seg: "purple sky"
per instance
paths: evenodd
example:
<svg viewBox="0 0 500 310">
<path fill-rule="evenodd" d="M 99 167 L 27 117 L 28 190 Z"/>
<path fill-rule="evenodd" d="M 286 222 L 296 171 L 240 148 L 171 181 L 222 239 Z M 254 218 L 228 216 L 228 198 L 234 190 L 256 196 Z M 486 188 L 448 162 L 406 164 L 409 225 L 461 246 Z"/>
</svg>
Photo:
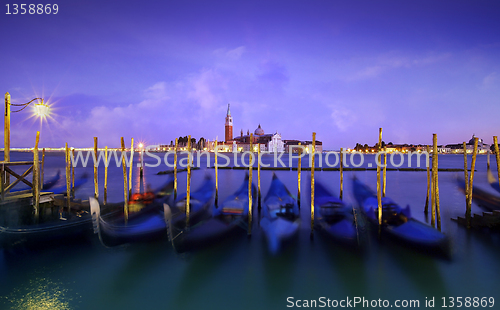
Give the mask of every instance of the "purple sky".
<svg viewBox="0 0 500 310">
<path fill-rule="evenodd" d="M 226 104 L 231 103 L 235 136 L 241 129 L 254 131 L 260 123 L 267 134 L 278 130 L 284 139 L 310 139 L 314 130 L 326 149 L 354 146 L 356 142 L 372 144 L 377 143 L 379 126 L 384 128 L 384 142 L 432 144 L 432 133 L 438 133 L 439 144 L 467 142 L 473 133 L 490 143 L 493 135 L 500 135 L 500 1 L 332 1 L 142 1 L 60 0 L 58 15 L 6 15 L 5 4 L 0 15 L 0 90 L 11 93 L 13 103 L 23 103 L 41 95 L 53 105 L 53 119 L 41 126 L 27 110 L 12 115 L 11 147 L 33 147 L 36 131 L 41 129 L 41 147 L 61 147 L 66 142 L 75 147 L 91 147 L 95 136 L 99 136 L 99 146 L 118 147 L 122 135 L 129 145 L 131 136 L 148 144 L 168 143 L 176 137 L 191 134 L 194 138 L 223 139 Z"/>
</svg>

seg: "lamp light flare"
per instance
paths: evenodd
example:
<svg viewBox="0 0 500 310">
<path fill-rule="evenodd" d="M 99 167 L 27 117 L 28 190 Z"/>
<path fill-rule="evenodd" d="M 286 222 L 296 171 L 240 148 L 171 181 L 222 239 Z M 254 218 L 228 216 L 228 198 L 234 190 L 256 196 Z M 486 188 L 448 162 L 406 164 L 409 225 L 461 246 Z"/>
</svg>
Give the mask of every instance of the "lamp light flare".
<svg viewBox="0 0 500 310">
<path fill-rule="evenodd" d="M 44 118 L 49 116 L 50 112 L 50 108 L 49 105 L 41 103 L 37 104 L 35 104 L 34 109 L 34 113 L 36 116 Z"/>
</svg>

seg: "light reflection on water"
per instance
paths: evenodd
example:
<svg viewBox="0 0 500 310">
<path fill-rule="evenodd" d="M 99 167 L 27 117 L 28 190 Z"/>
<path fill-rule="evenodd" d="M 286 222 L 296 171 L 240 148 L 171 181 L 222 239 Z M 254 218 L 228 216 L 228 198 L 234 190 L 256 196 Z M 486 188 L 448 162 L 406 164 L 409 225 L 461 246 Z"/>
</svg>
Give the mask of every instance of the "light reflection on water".
<svg viewBox="0 0 500 310">
<path fill-rule="evenodd" d="M 10 309 L 29 310 L 68 310 L 73 308 L 70 305 L 73 299 L 68 293 L 68 289 L 64 288 L 64 284 L 52 282 L 52 280 L 47 278 L 34 278 L 18 287 L 12 289 L 12 291 L 8 296 L 4 297 L 5 300 L 4 305 L 8 306 Z"/>
<path fill-rule="evenodd" d="M 500 284 L 496 275 L 500 274 L 500 239 L 498 235 L 465 230 L 449 219 L 465 213 L 465 197 L 456 189 L 455 178 L 464 174 L 456 172 L 439 172 L 442 230 L 452 238 L 454 259 L 450 262 L 437 259 L 393 243 L 381 243 L 367 231 L 363 234 L 365 249 L 363 255 L 343 248 L 316 232 L 312 241 L 309 236 L 309 172 L 304 171 L 302 179 L 302 224 L 298 241 L 277 258 L 267 253 L 263 236 L 255 219 L 251 238 L 243 237 L 196 253 L 176 255 L 167 242 L 145 245 L 133 245 L 114 248 L 104 248 L 95 237 L 89 242 L 41 251 L 22 250 L 15 254 L 3 253 L 0 262 L 0 297 L 0 307 L 5 306 L 15 309 L 47 309 L 39 306 L 50 305 L 49 309 L 202 309 L 212 305 L 222 309 L 283 309 L 287 307 L 286 298 L 292 296 L 298 299 L 316 299 L 322 296 L 332 299 L 360 296 L 373 299 L 384 298 L 392 301 L 405 298 L 424 301 L 426 297 L 459 296 L 494 296 L 500 302 L 497 288 Z M 403 206 L 410 204 L 414 217 L 429 224 L 430 219 L 423 214 L 426 192 L 426 172 L 389 171 L 387 177 L 387 195 Z M 245 174 L 244 170 L 219 170 L 220 202 L 239 187 Z M 109 178 L 108 201 L 119 201 L 123 199 L 123 177 L 121 168 L 111 165 Z M 375 189 L 376 171 L 345 172 L 344 200 L 353 204 L 350 177 L 354 174 Z M 316 171 L 316 178 L 337 194 L 339 187 L 339 171 Z M 168 169 L 163 165 L 156 168 L 146 168 L 144 182 L 154 188 L 164 183 L 171 175 L 156 176 L 156 172 Z M 46 178 L 63 168 L 63 155 L 46 156 Z M 277 175 L 288 187 L 293 194 L 297 190 L 297 171 L 276 171 Z M 478 158 L 475 184 L 487 189 L 485 155 Z M 440 156 L 440 168 L 463 168 L 463 156 Z M 205 173 L 215 174 L 212 169 L 193 170 L 192 183 L 194 189 L 199 186 Z M 77 193 L 77 197 L 86 199 L 93 194 L 94 187 L 90 180 Z M 262 171 L 262 195 L 266 194 L 271 182 L 272 171 Z M 179 173 L 179 192 L 185 191 L 186 173 Z M 139 168 L 134 168 L 134 190 L 139 186 Z M 99 185 L 102 193 L 104 178 L 104 167 L 99 169 Z M 22 154 L 15 160 L 29 160 L 29 154 Z M 86 169 L 76 168 L 76 176 L 83 174 Z M 480 213 L 481 209 L 473 205 L 473 213 Z M 91 175 L 92 168 L 86 168 Z"/>
</svg>

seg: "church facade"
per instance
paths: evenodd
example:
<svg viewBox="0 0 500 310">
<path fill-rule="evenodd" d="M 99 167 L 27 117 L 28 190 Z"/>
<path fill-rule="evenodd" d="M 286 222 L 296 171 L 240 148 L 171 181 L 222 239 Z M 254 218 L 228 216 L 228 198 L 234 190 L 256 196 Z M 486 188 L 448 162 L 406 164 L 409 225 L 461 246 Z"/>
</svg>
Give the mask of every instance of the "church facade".
<svg viewBox="0 0 500 310">
<path fill-rule="evenodd" d="M 270 133 L 266 134 L 260 123 L 253 133 L 252 139 L 253 151 L 257 153 L 259 146 L 261 152 L 277 152 L 279 153 L 291 150 L 295 151 L 292 146 L 288 146 L 285 140 L 283 140 L 281 134 L 276 131 L 275 133 Z M 229 103 L 225 119 L 225 143 L 218 143 L 219 150 L 227 152 L 243 152 L 250 151 L 250 138 L 251 140 L 250 130 L 247 130 L 246 135 L 241 128 L 239 136 L 233 138 L 233 121 L 230 110 L 230 106 Z M 298 145 L 298 142 L 302 142 L 301 145 L 307 148 L 313 141 L 308 141 L 288 140 L 291 141 L 291 145 Z M 322 152 L 322 144 L 320 141 L 316 141 L 316 152 Z"/>
</svg>

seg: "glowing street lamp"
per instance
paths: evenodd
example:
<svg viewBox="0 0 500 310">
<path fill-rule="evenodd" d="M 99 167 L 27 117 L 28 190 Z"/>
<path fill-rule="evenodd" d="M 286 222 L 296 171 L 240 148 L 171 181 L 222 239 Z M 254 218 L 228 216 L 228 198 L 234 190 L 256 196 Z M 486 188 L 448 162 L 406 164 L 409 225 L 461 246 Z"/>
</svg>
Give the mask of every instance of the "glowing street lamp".
<svg viewBox="0 0 500 310">
<path fill-rule="evenodd" d="M 15 104 L 11 103 L 11 97 L 8 91 L 5 95 L 5 111 L 4 120 L 5 118 L 4 127 L 4 162 L 10 162 L 10 122 L 11 106 L 19 107 L 19 109 L 15 111 L 12 111 L 12 113 L 19 112 L 23 110 L 36 100 L 39 102 L 34 103 L 34 115 L 44 119 L 49 116 L 50 110 L 49 105 L 43 103 L 43 98 L 37 98 L 33 99 L 27 103 L 19 104 Z M 8 184 L 8 178 L 7 181 Z"/>
</svg>

